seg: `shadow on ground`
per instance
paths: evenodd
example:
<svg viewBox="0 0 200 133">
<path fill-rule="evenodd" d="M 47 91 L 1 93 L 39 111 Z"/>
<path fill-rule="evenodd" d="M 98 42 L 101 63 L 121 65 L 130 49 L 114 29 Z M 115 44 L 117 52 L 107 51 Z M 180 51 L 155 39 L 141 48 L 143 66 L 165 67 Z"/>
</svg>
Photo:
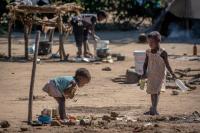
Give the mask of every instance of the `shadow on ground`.
<svg viewBox="0 0 200 133">
<path fill-rule="evenodd" d="M 82 106 L 79 106 L 75 107 L 68 107 L 66 108 L 67 112 L 72 113 L 96 113 L 94 114 L 102 113 L 109 113 L 113 111 L 120 111 L 118 112 L 123 111 L 127 111 L 135 109 L 141 109 L 144 107 L 142 106 L 119 106 L 113 107 L 115 106 L 105 107 L 94 107 Z"/>
</svg>

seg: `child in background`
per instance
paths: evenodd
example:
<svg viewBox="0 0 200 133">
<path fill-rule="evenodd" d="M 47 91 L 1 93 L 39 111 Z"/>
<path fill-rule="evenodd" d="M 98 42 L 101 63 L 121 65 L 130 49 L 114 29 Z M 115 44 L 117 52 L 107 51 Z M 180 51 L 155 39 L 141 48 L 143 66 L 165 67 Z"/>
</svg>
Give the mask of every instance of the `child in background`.
<svg viewBox="0 0 200 133">
<path fill-rule="evenodd" d="M 151 100 L 152 106 L 150 107 L 150 111 L 149 111 L 143 114 L 148 115 L 159 115 L 158 111 L 157 110 L 157 106 L 159 101 L 159 97 L 161 89 L 165 75 L 165 69 L 167 68 L 170 73 L 173 77 L 173 78 L 177 78 L 176 77 L 171 68 L 168 61 L 168 55 L 166 51 L 161 48 L 160 47 L 161 36 L 159 32 L 155 31 L 154 31 L 149 34 L 148 35 L 148 41 L 150 49 L 149 48 L 146 52 L 146 56 L 143 68 L 143 73 L 142 78 L 145 78 L 147 73 L 147 90 L 146 90 L 148 94 L 151 94 Z M 148 69 L 148 73 L 147 71 Z"/>
<path fill-rule="evenodd" d="M 91 78 L 91 76 L 88 70 L 84 68 L 81 68 L 77 69 L 74 77 L 72 76 L 65 76 L 57 77 L 53 79 L 52 79 L 43 87 L 43 91 L 47 92 L 49 95 L 50 96 L 54 98 L 57 102 L 58 103 L 58 107 L 60 118 L 64 123 L 67 122 L 67 118 L 65 108 L 65 99 L 69 99 L 68 98 L 72 99 L 74 96 L 77 89 L 77 87 L 82 87 L 86 84 L 90 82 Z"/>
<path fill-rule="evenodd" d="M 95 33 L 95 26 L 98 20 L 99 22 L 105 20 L 107 18 L 107 14 L 103 11 L 100 11 L 96 14 L 81 14 L 78 16 L 74 16 L 71 21 L 72 27 L 73 25 L 73 30 L 76 43 L 77 49 L 78 47 L 77 57 L 81 57 L 82 55 L 82 45 L 84 49 L 84 53 L 83 53 L 85 57 L 90 57 L 91 55 L 90 50 L 89 52 L 88 39 L 88 34 L 90 33 L 94 40 L 98 40 L 100 39 Z"/>
</svg>

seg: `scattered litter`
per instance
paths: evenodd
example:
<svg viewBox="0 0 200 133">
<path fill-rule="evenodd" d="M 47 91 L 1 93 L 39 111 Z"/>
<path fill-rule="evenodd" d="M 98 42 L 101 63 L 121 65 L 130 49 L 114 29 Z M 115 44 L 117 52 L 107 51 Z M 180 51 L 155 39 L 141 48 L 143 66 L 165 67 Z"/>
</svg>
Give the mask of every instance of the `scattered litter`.
<svg viewBox="0 0 200 133">
<path fill-rule="evenodd" d="M 51 110 L 47 109 L 45 109 L 41 111 L 41 115 L 38 117 L 38 121 L 43 124 L 50 124 L 52 120 L 51 115 Z"/>
<path fill-rule="evenodd" d="M 100 60 L 97 58 L 92 57 L 88 58 L 84 57 L 69 57 L 68 60 L 70 62 L 74 62 L 78 63 L 85 62 L 95 62 Z"/>
<path fill-rule="evenodd" d="M 8 121 L 4 120 L 0 122 L 1 129 L 2 128 L 6 128 L 10 127 L 10 123 Z"/>
<path fill-rule="evenodd" d="M 46 97 L 44 96 L 33 96 L 33 100 L 36 101 L 44 101 Z M 22 97 L 18 98 L 19 101 L 26 101 L 30 98 L 26 97 L 20 98 Z"/>
<path fill-rule="evenodd" d="M 118 117 L 119 115 L 119 114 L 115 112 L 111 112 L 110 116 L 111 114 L 111 117 Z"/>
<path fill-rule="evenodd" d="M 123 118 L 121 117 L 117 117 L 116 120 L 119 121 L 123 121 Z"/>
<path fill-rule="evenodd" d="M 121 56 L 117 56 L 117 61 L 124 61 L 125 60 L 125 56 L 123 55 L 119 55 Z"/>
<path fill-rule="evenodd" d="M 20 127 L 21 132 L 24 132 L 29 130 L 30 129 L 26 126 L 22 126 L 24 127 Z"/>
<path fill-rule="evenodd" d="M 80 125 L 85 126 L 90 126 L 91 124 L 91 120 L 89 119 L 84 119 L 80 120 Z"/>
<path fill-rule="evenodd" d="M 51 122 L 51 126 L 62 126 L 61 122 L 57 120 L 52 120 Z"/>
<path fill-rule="evenodd" d="M 33 100 L 38 101 L 36 100 L 41 100 L 41 101 L 45 100 L 46 97 L 45 96 L 41 96 L 37 95 L 35 96 L 34 94 L 33 99 Z"/>
<path fill-rule="evenodd" d="M 179 95 L 179 92 L 174 90 L 172 91 L 172 95 Z"/>
<path fill-rule="evenodd" d="M 146 123 L 145 122 L 144 127 L 152 126 L 153 124 L 149 122 L 150 123 Z"/>
<path fill-rule="evenodd" d="M 90 62 L 90 59 L 88 58 L 83 57 L 82 60 L 86 62 Z"/>
<path fill-rule="evenodd" d="M 31 126 L 35 126 L 35 127 L 39 126 L 43 126 L 41 125 L 43 124 L 38 121 L 33 121 L 31 124 Z"/>
<path fill-rule="evenodd" d="M 104 67 L 106 68 L 102 68 L 102 71 L 109 71 L 113 70 L 109 67 Z"/>
<path fill-rule="evenodd" d="M 101 60 L 102 62 L 109 63 L 114 63 L 114 61 L 112 57 L 111 56 L 107 56 L 109 57 L 103 58 Z"/>
<path fill-rule="evenodd" d="M 189 56 L 185 55 L 181 56 L 174 56 L 176 55 L 172 56 L 172 58 L 177 60 L 184 61 L 200 61 L 200 56 Z"/>
<path fill-rule="evenodd" d="M 195 111 L 191 114 L 185 115 L 187 114 L 181 115 L 176 115 L 170 116 L 172 115 L 167 116 L 163 116 L 161 115 L 157 116 L 141 117 L 136 120 L 139 122 L 162 122 L 160 121 L 165 122 L 169 122 L 184 123 L 200 123 L 200 121 L 199 112 Z"/>
<path fill-rule="evenodd" d="M 168 72 L 166 78 L 167 80 L 166 88 L 173 89 L 179 89 L 183 91 L 191 91 L 196 89 L 199 84 L 200 86 L 200 69 L 184 68 L 186 69 L 175 69 L 174 73 L 175 73 L 178 79 L 177 78 L 174 83 L 174 80 Z"/>
<path fill-rule="evenodd" d="M 175 81 L 176 84 L 183 92 L 188 90 L 188 86 L 187 88 L 185 85 L 181 80 L 177 79 Z"/>
<path fill-rule="evenodd" d="M 42 123 L 43 124 L 50 124 L 52 120 L 50 116 L 46 115 L 41 115 L 38 117 L 38 121 Z"/>
<path fill-rule="evenodd" d="M 37 62 L 37 64 L 40 64 L 40 59 L 38 57 Z"/>
<path fill-rule="evenodd" d="M 104 120 L 110 122 L 112 118 L 111 117 L 107 115 L 103 115 L 102 120 Z"/>
<path fill-rule="evenodd" d="M 126 57 L 123 55 L 119 53 L 112 53 L 111 56 L 112 58 L 116 58 L 117 61 L 124 61 Z"/>
<path fill-rule="evenodd" d="M 72 125 L 70 126 L 74 125 L 78 125 L 76 124 L 80 122 L 79 121 L 72 119 L 70 120 L 66 121 L 68 122 L 62 123 L 61 121 L 62 124 L 67 125 Z"/>
<path fill-rule="evenodd" d="M 154 124 L 154 127 L 159 127 L 159 124 L 155 123 L 157 124 Z"/>
</svg>

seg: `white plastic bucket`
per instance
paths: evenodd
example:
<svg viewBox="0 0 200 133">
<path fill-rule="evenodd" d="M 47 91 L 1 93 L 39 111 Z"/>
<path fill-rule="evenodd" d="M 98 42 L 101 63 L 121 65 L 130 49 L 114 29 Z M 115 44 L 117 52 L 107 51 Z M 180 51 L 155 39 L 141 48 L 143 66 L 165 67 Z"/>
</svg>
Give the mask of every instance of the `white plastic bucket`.
<svg viewBox="0 0 200 133">
<path fill-rule="evenodd" d="M 135 58 L 135 70 L 137 74 L 142 75 L 143 73 L 143 65 L 145 60 L 146 54 L 146 52 L 145 51 L 141 51 L 137 50 L 138 51 L 134 51 L 133 54 Z"/>
<path fill-rule="evenodd" d="M 109 40 L 98 40 L 97 42 L 96 49 L 99 49 L 108 48 L 109 42 L 110 44 Z"/>
</svg>

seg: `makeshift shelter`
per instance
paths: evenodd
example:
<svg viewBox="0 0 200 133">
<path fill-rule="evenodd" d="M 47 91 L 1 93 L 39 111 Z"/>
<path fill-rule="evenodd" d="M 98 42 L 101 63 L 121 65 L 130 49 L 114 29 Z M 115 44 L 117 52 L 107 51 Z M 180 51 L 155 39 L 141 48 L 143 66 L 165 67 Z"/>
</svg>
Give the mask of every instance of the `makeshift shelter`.
<svg viewBox="0 0 200 133">
<path fill-rule="evenodd" d="M 198 0 L 172 0 L 168 5 L 168 6 L 161 14 L 159 18 L 158 16 L 158 21 L 153 26 L 154 31 L 155 29 L 161 32 L 161 34 L 167 36 L 169 33 L 169 25 L 172 23 L 176 23 L 179 25 L 180 25 L 187 31 L 191 30 L 195 22 L 200 20 L 200 14 L 199 10 L 200 6 L 200 1 Z"/>
<path fill-rule="evenodd" d="M 12 36 L 11 38 L 12 28 L 13 23 L 14 25 L 15 20 L 18 20 L 22 22 L 24 26 L 24 39 L 25 45 L 24 49 L 25 55 L 25 57 L 27 60 L 29 55 L 28 52 L 29 36 L 31 32 L 33 23 L 35 25 L 39 25 L 45 27 L 49 27 L 58 28 L 59 34 L 59 50 L 60 60 L 64 60 L 68 57 L 65 52 L 64 45 L 64 38 L 65 34 L 68 35 L 71 31 L 71 25 L 68 21 L 68 23 L 64 23 L 63 20 L 63 16 L 68 13 L 71 12 L 78 14 L 84 9 L 80 6 L 74 3 L 68 3 L 60 5 L 52 5 L 40 6 L 22 5 L 12 4 L 12 3 L 6 7 L 9 9 L 9 13 L 8 20 L 9 20 L 8 27 L 8 55 L 10 59 L 11 57 L 11 42 Z M 56 16 L 54 18 L 45 20 L 36 15 L 39 14 L 48 14 L 48 12 Z"/>
</svg>

